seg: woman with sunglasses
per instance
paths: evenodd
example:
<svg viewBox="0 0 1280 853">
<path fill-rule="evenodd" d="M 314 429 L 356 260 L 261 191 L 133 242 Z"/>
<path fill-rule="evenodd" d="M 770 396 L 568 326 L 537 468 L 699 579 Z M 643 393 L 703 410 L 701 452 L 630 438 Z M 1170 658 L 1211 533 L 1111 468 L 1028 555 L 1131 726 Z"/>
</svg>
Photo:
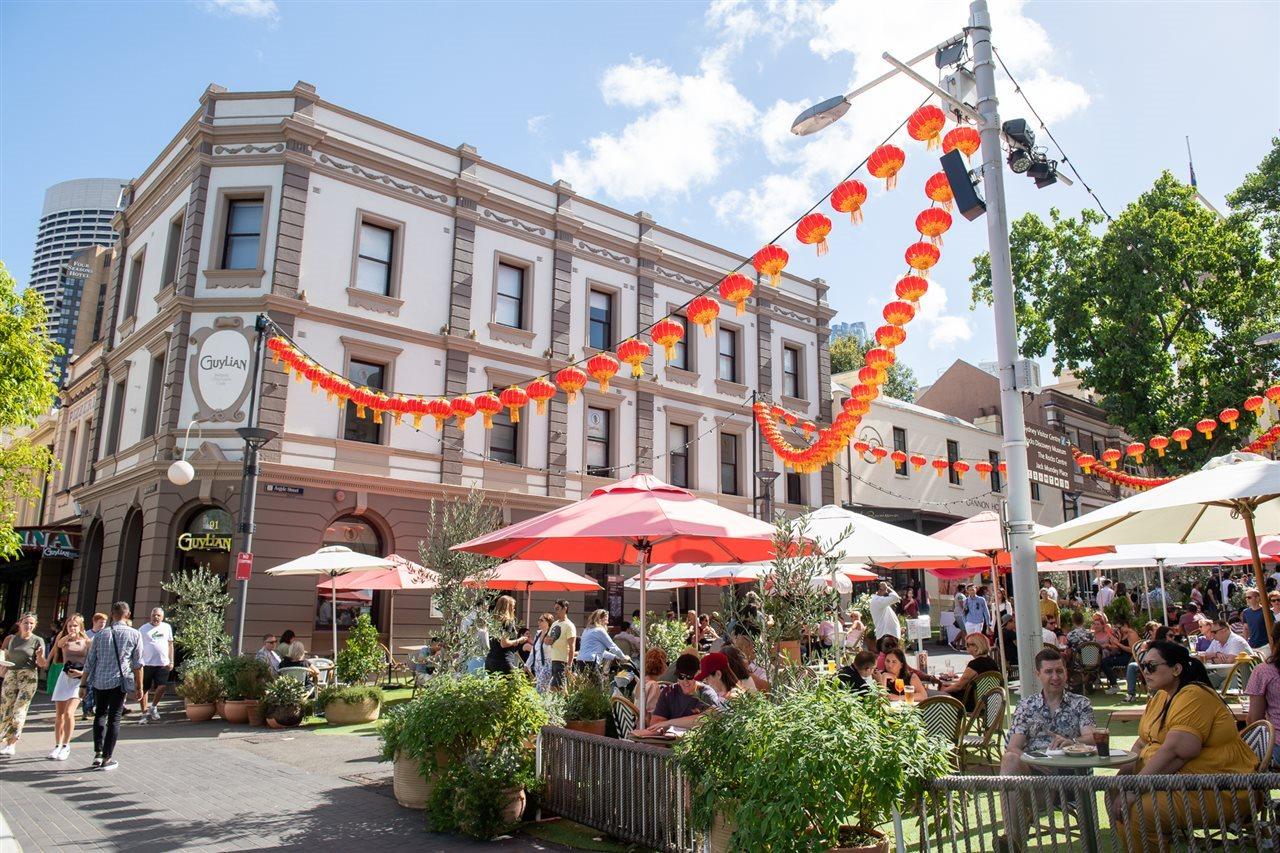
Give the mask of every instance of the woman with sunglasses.
<svg viewBox="0 0 1280 853">
<path fill-rule="evenodd" d="M 1267 661 L 1253 670 L 1244 692 L 1249 699 L 1247 722 L 1251 724 L 1259 720 L 1266 719 L 1280 732 L 1280 624 L 1276 624 L 1273 629 L 1270 655 Z M 1273 747 L 1272 766 L 1280 766 L 1280 742 Z"/>
<path fill-rule="evenodd" d="M 1193 658 L 1184 646 L 1170 641 L 1156 641 L 1143 653 L 1140 665 L 1150 696 L 1139 725 L 1139 736 L 1133 747 L 1139 758 L 1119 771 L 1122 775 L 1215 774 L 1243 774 L 1253 772 L 1257 758 L 1241 738 L 1232 713 L 1210 683 L 1204 664 Z M 1199 802 L 1196 809 L 1189 810 L 1165 796 L 1127 792 L 1107 795 L 1107 805 L 1124 850 L 1162 850 L 1172 827 L 1219 826 L 1222 819 L 1230 822 L 1251 813 L 1248 792 L 1194 792 L 1188 794 Z"/>
<path fill-rule="evenodd" d="M 971 685 L 975 678 L 986 672 L 999 672 L 999 666 L 990 655 L 990 644 L 984 634 L 971 632 L 965 639 L 965 648 L 973 656 L 959 677 L 951 681 L 940 680 L 940 688 L 943 692 L 959 698 L 964 702 L 967 711 L 973 711 L 975 698 L 972 694 Z"/>
</svg>

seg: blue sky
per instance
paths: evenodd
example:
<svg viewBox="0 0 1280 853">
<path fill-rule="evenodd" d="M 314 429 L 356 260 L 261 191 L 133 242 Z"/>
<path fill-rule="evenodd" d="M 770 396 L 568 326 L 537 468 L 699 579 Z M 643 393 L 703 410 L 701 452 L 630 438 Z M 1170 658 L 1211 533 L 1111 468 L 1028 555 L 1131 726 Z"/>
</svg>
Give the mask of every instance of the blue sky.
<svg viewBox="0 0 1280 853">
<path fill-rule="evenodd" d="M 964 2 L 711 3 L 309 3 L 229 0 L 222 2 L 0 3 L 0 258 L 25 283 L 44 188 L 77 177 L 131 177 L 141 172 L 195 108 L 201 91 L 212 81 L 236 89 L 284 89 L 300 79 L 316 84 L 321 97 L 451 145 L 473 143 L 486 158 L 543 179 L 568 178 L 577 189 L 627 211 L 647 210 L 663 223 L 748 254 L 821 195 L 919 102 L 924 92 L 905 82 L 879 88 L 824 134 L 798 141 L 786 129 L 802 105 L 840 92 L 883 71 L 882 49 L 904 58 L 960 29 L 966 18 Z M 1216 205 L 1260 161 L 1280 123 L 1280 82 L 1273 51 L 1280 18 L 1279 3 L 993 2 L 994 42 L 1074 162 L 1114 214 L 1150 185 L 1162 168 L 1186 177 L 1185 135 L 1191 136 L 1201 191 Z M 909 157 L 897 191 L 874 190 L 857 229 L 837 214 L 831 253 L 820 259 L 787 237 L 794 272 L 826 278 L 840 319 L 874 322 L 901 271 L 915 213 L 926 204 L 920 187 L 937 164 L 921 145 L 899 137 Z M 956 220 L 922 312 L 900 354 L 926 383 L 958 356 L 977 362 L 995 357 L 989 311 L 968 308 L 970 258 L 985 246 L 985 223 Z M 1092 203 L 1079 185 L 1036 190 L 1027 179 L 1006 175 L 1012 213 L 1078 210 Z M 1002 118 L 1027 115 L 1017 95 L 1003 90 Z"/>
</svg>

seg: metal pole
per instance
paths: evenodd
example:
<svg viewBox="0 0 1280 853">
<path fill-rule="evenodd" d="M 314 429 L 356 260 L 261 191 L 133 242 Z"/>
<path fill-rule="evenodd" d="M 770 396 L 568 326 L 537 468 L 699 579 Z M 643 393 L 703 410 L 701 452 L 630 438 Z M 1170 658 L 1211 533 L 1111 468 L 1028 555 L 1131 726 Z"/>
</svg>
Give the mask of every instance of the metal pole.
<svg viewBox="0 0 1280 853">
<path fill-rule="evenodd" d="M 1163 625 L 1168 627 L 1169 623 L 1168 618 L 1168 607 L 1166 597 L 1165 574 L 1164 572 L 1165 562 L 1163 558 L 1157 559 L 1159 589 L 1161 593 L 1161 612 Z"/>
<path fill-rule="evenodd" d="M 1031 539 L 1032 527 L 1026 439 L 1021 396 L 1017 383 L 1015 364 L 1018 355 L 1008 220 L 1003 180 L 1003 154 L 991 38 L 991 23 L 986 0 L 974 0 L 970 6 L 971 15 L 969 35 L 974 61 L 978 109 L 984 120 L 980 129 L 982 144 L 982 172 L 988 209 L 986 214 L 990 257 L 1003 435 L 1003 448 L 1008 477 L 1008 535 L 1011 555 L 1015 613 L 1029 614 L 1037 611 L 1037 573 L 1035 549 Z M 1034 619 L 1017 619 L 1017 632 L 1021 695 L 1026 698 L 1039 690 L 1033 659 L 1041 644 L 1041 634 Z"/>
<path fill-rule="evenodd" d="M 257 483 L 259 470 L 258 459 L 259 448 L 256 442 L 246 438 L 245 443 L 239 526 L 241 537 L 241 552 L 252 554 Z M 268 318 L 265 312 L 258 315 L 255 322 L 256 338 L 253 359 L 247 427 L 257 428 L 259 395 L 262 373 L 262 357 Z M 239 582 L 236 625 L 233 652 L 237 656 L 242 654 L 249 582 L 247 578 Z"/>
<path fill-rule="evenodd" d="M 647 541 L 642 540 L 636 543 L 640 558 L 639 562 L 640 574 L 640 624 L 639 647 L 640 665 L 638 669 L 638 684 L 635 704 L 637 708 L 637 728 L 643 729 L 646 725 L 645 666 L 647 617 L 646 598 L 649 546 Z"/>
</svg>

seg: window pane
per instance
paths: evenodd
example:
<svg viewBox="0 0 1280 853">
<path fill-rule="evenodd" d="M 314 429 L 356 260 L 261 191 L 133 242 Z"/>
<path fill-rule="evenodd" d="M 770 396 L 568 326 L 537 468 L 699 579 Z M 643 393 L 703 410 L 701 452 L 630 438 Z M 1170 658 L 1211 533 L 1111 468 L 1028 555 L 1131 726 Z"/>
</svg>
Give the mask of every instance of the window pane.
<svg viewBox="0 0 1280 853">
<path fill-rule="evenodd" d="M 787 472 L 786 485 L 787 503 L 795 505 L 801 505 L 804 503 L 802 478 L 800 474 L 795 472 Z"/>
<path fill-rule="evenodd" d="M 947 460 L 949 464 L 948 471 L 948 479 L 950 483 L 957 484 L 961 483 L 959 474 L 953 467 L 954 463 L 960 459 L 959 453 L 958 442 L 951 440 L 947 440 L 946 444 L 947 450 Z"/>
<path fill-rule="evenodd" d="M 366 410 L 364 418 L 358 418 L 356 404 L 348 402 L 346 410 L 344 429 L 344 439 L 375 444 L 381 443 L 382 425 L 374 423 L 372 413 Z M 347 378 L 355 384 L 378 390 L 384 390 L 384 366 L 370 363 L 353 360 L 350 365 Z"/>
<path fill-rule="evenodd" d="M 735 330 L 720 328 L 717 335 L 718 349 L 718 376 L 722 381 L 737 382 L 738 378 L 736 367 L 737 345 L 737 335 Z"/>
<path fill-rule="evenodd" d="M 589 345 L 596 349 L 609 349 L 612 345 L 612 299 L 610 295 L 599 291 L 591 291 L 589 297 Z"/>
<path fill-rule="evenodd" d="M 800 398 L 798 369 L 799 355 L 798 351 L 792 347 L 783 347 L 783 394 L 795 398 Z"/>
<path fill-rule="evenodd" d="M 673 358 L 667 363 L 674 367 L 687 370 L 690 369 L 688 344 L 686 339 L 688 332 L 688 324 L 684 317 L 673 316 L 672 319 L 678 322 L 685 329 L 685 336 L 675 345 L 674 349 Z"/>
<path fill-rule="evenodd" d="M 494 415 L 492 420 L 493 426 L 489 433 L 490 441 L 490 458 L 497 461 L 513 464 L 518 464 L 518 425 L 511 423 L 508 412 L 504 411 Z"/>
<path fill-rule="evenodd" d="M 906 429 L 895 427 L 893 429 L 893 446 L 895 451 L 907 452 L 907 440 Z M 895 473 L 899 475 L 909 476 L 908 462 L 904 461 L 900 464 L 895 464 Z"/>
<path fill-rule="evenodd" d="M 503 294 L 498 294 L 495 313 L 495 322 L 514 328 L 521 328 L 521 301 Z"/>
<path fill-rule="evenodd" d="M 256 234 L 249 236 L 228 236 L 223 267 L 227 269 L 253 269 L 257 267 L 259 247 L 259 238 Z"/>
<path fill-rule="evenodd" d="M 608 474 L 610 463 L 610 412 L 607 410 L 588 407 L 587 412 L 587 474 L 603 476 Z"/>
<path fill-rule="evenodd" d="M 519 299 L 523 298 L 523 286 L 524 270 L 507 264 L 498 264 L 498 293 Z"/>
<path fill-rule="evenodd" d="M 390 263 L 392 255 L 393 231 L 389 229 L 367 224 L 361 224 L 360 249 L 359 254 L 364 257 Z"/>
<path fill-rule="evenodd" d="M 357 259 L 356 278 L 356 289 L 377 293 L 385 295 L 389 294 L 390 268 L 389 264 L 361 257 Z"/>
<path fill-rule="evenodd" d="M 230 206 L 227 229 L 228 234 L 247 235 L 256 235 L 260 234 L 263 205 L 261 201 L 255 200 L 251 201 L 233 201 Z"/>
<path fill-rule="evenodd" d="M 681 424 L 668 424 L 668 435 L 669 474 L 671 484 L 685 488 L 689 488 L 689 479 L 688 475 L 689 463 L 688 453 L 689 427 Z"/>
<path fill-rule="evenodd" d="M 728 433 L 722 433 L 720 437 L 720 491 L 725 494 L 739 495 L 737 460 L 738 456 L 738 441 L 736 436 Z"/>
</svg>

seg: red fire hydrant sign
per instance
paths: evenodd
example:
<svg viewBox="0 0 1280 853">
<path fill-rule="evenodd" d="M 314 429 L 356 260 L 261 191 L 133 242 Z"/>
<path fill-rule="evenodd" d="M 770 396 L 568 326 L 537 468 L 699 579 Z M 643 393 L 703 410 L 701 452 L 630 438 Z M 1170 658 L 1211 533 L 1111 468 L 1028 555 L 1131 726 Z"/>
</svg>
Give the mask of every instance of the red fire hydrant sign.
<svg viewBox="0 0 1280 853">
<path fill-rule="evenodd" d="M 253 557 L 252 553 L 246 552 L 239 552 L 236 561 L 236 581 L 245 581 L 249 580 L 251 575 L 253 562 Z"/>
</svg>

